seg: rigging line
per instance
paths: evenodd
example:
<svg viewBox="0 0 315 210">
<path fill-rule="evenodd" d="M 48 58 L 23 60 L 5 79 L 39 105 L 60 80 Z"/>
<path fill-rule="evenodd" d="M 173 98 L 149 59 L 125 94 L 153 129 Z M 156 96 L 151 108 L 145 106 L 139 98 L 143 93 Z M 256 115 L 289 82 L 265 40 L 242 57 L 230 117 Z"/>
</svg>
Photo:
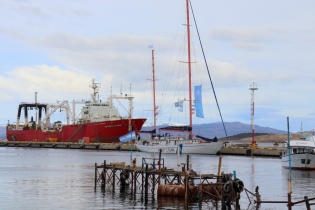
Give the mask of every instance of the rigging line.
<svg viewBox="0 0 315 210">
<path fill-rule="evenodd" d="M 178 23 L 177 29 L 175 35 L 175 37 L 172 48 L 171 59 L 170 58 L 168 65 L 167 74 L 167 76 L 170 70 L 171 72 L 170 68 L 170 64 L 171 66 L 174 51 L 175 45 L 179 31 L 179 25 Z M 162 94 L 163 96 L 160 104 L 162 105 L 160 105 L 162 108 L 165 97 L 165 94 L 170 82 L 171 78 L 170 78 L 168 82 L 168 80 L 164 80 L 164 82 Z M 183 10 L 184 9 L 181 9 L 182 13 L 180 15 L 179 21 L 180 21 L 183 14 Z M 172 77 L 175 67 L 174 65 L 173 71 L 172 69 L 171 75 Z M 182 7 L 182 8 L 184 7 L 184 3 Z M 177 55 L 177 59 L 178 57 L 180 55 Z"/>
<path fill-rule="evenodd" d="M 195 24 L 198 36 L 202 51 L 206 66 L 208 73 L 209 78 L 211 83 L 212 88 L 215 98 L 216 102 L 220 115 L 223 126 L 225 131 L 226 136 L 227 138 L 227 134 L 226 130 L 222 116 L 218 102 L 214 88 L 212 80 L 210 74 L 207 62 L 205 56 L 205 55 L 201 41 L 201 40 L 198 29 L 196 21 L 193 10 L 192 5 L 190 0 L 189 1 L 191 9 Z"/>
<path fill-rule="evenodd" d="M 162 104 L 164 107 L 163 103 L 164 105 L 164 100 L 166 95 L 166 91 L 168 88 L 170 84 L 170 83 L 172 80 L 174 72 L 175 72 L 176 66 L 180 66 L 179 67 L 181 70 L 182 65 L 178 64 L 178 62 L 175 62 L 175 64 L 173 68 L 171 76 L 168 78 L 168 82 L 167 86 L 164 90 L 164 95 L 161 105 L 162 108 Z M 167 106 L 172 106 L 172 102 L 174 102 L 174 99 L 177 92 L 179 92 L 178 90 L 176 93 L 176 91 L 178 87 L 178 83 L 177 81 L 174 92 L 173 101 L 171 98 L 170 100 L 165 102 L 166 103 L 165 108 L 169 107 Z M 176 61 L 180 60 L 181 53 L 184 53 L 184 48 L 182 51 L 183 46 L 185 46 L 184 43 L 185 40 L 184 39 L 180 47 L 180 51 L 178 52 Z M 179 72 L 178 74 L 180 74 L 180 70 Z"/>
</svg>

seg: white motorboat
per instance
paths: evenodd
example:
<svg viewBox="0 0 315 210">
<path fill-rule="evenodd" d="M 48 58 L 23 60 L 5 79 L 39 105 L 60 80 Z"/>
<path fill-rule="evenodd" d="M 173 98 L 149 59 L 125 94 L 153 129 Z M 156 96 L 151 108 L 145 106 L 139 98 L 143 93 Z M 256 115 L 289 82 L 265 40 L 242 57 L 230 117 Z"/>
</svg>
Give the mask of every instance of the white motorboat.
<svg viewBox="0 0 315 210">
<path fill-rule="evenodd" d="M 315 136 L 314 135 L 310 136 L 305 139 L 294 140 L 290 140 L 290 144 L 289 151 L 284 149 L 281 153 L 282 164 L 284 168 L 289 168 L 289 153 L 290 155 L 291 163 L 291 167 L 292 169 L 305 170 L 315 170 Z"/>
</svg>

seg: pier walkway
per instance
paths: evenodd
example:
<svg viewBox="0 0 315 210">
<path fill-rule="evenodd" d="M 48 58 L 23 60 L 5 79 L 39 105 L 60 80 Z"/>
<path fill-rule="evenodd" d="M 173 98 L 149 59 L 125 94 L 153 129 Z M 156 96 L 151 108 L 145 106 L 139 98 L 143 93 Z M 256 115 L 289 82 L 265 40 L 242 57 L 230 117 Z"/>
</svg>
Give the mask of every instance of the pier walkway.
<svg viewBox="0 0 315 210">
<path fill-rule="evenodd" d="M 37 142 L 31 141 L 27 142 L 23 141 L 0 141 L 0 147 L 22 147 L 45 148 L 69 149 L 79 149 L 102 150 L 112 150 L 131 151 L 129 150 L 137 151 L 135 144 L 131 144 L 109 143 L 94 143 L 72 142 Z M 220 155 L 230 155 L 253 156 L 259 156 L 276 157 L 280 157 L 281 151 L 287 149 L 283 147 L 261 147 L 257 146 L 256 148 L 252 148 L 249 146 L 236 146 L 234 145 L 232 146 L 223 147 L 220 151 Z"/>
</svg>

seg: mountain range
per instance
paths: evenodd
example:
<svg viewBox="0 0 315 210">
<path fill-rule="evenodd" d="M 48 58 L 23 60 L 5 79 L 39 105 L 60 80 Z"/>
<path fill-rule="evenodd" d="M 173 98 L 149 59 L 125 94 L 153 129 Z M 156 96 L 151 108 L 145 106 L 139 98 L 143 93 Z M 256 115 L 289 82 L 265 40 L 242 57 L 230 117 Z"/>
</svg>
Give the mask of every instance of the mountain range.
<svg viewBox="0 0 315 210">
<path fill-rule="evenodd" d="M 210 138 L 215 138 L 213 137 L 222 138 L 228 136 L 233 136 L 242 133 L 250 133 L 252 132 L 251 125 L 242 123 L 240 122 L 226 122 L 225 121 L 224 126 L 225 124 L 226 134 L 222 123 L 210 123 L 197 125 L 193 125 L 193 132 L 194 134 Z M 277 134 L 285 134 L 288 132 L 286 131 L 280 130 L 268 127 L 264 127 L 257 125 L 255 125 L 255 133 Z M 169 123 L 165 123 L 157 126 L 157 133 L 159 133 L 158 128 L 164 127 L 167 126 L 176 126 L 176 124 Z M 142 130 L 148 130 L 152 129 L 152 126 L 146 126 L 148 125 L 144 126 Z"/>
<path fill-rule="evenodd" d="M 206 123 L 208 124 L 193 125 L 193 132 L 194 134 L 210 138 L 215 138 L 213 137 L 221 138 L 226 137 L 225 131 L 223 126 L 222 123 Z M 251 125 L 242 123 L 240 122 L 224 122 L 225 125 L 227 136 L 231 136 L 236 135 L 242 133 L 250 133 L 252 132 L 251 127 Z M 268 127 L 264 127 L 257 125 L 255 125 L 255 133 L 281 134 L 286 134 L 287 132 L 288 131 L 279 130 L 272 128 Z M 4 126 L 0 126 L 0 138 L 5 138 L 6 136 L 6 127 Z M 156 127 L 159 128 L 171 125 L 175 125 L 177 124 L 169 123 L 165 123 L 161 124 Z M 147 125 L 145 125 L 144 127 L 143 125 L 143 130 L 148 130 L 152 129 L 152 127 Z M 157 132 L 158 134 L 158 130 L 157 128 Z"/>
</svg>

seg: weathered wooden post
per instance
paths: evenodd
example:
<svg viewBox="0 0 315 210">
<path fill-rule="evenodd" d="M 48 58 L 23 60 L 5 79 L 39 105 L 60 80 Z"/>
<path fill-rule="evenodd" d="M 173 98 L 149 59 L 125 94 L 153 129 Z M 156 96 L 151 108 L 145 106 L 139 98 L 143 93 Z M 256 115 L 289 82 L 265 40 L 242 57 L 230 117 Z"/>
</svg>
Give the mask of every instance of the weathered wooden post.
<svg viewBox="0 0 315 210">
<path fill-rule="evenodd" d="M 311 210 L 308 198 L 307 196 L 304 196 L 304 198 L 307 210 Z"/>
<path fill-rule="evenodd" d="M 160 149 L 159 152 L 159 160 L 158 165 L 159 163 L 159 169 L 158 167 L 159 171 L 159 174 L 158 177 L 159 175 L 158 180 L 158 185 L 160 185 L 161 173 L 161 155 L 162 149 Z"/>
<path fill-rule="evenodd" d="M 131 170 L 131 189 L 133 189 L 134 185 L 134 174 Z M 132 161 L 131 161 L 132 163 L 134 162 Z M 131 168 L 132 170 L 132 165 Z"/>
<path fill-rule="evenodd" d="M 94 189 L 96 190 L 97 180 L 97 163 L 95 163 L 95 185 Z"/>
<path fill-rule="evenodd" d="M 148 164 L 146 164 L 145 180 L 145 198 L 147 198 L 148 194 Z"/>
<path fill-rule="evenodd" d="M 106 165 L 105 161 L 104 159 L 104 162 L 103 169 L 101 175 L 102 180 L 101 184 L 101 188 L 105 188 L 105 178 L 106 180 L 105 176 L 106 178 L 105 169 L 105 163 Z"/>
<path fill-rule="evenodd" d="M 136 184 L 137 180 L 136 173 L 136 159 L 135 157 L 133 162 L 134 166 L 134 172 L 133 170 L 134 177 L 134 181 L 133 179 L 134 183 L 134 195 L 136 192 Z"/>
<path fill-rule="evenodd" d="M 259 190 L 259 186 L 256 186 L 255 190 L 255 194 L 257 199 L 257 207 L 258 209 L 261 203 L 260 200 L 261 202 L 260 197 Z"/>
<path fill-rule="evenodd" d="M 107 173 L 106 166 L 106 160 L 104 160 L 104 182 L 106 186 L 106 171 Z"/>
<path fill-rule="evenodd" d="M 217 175 L 219 176 L 220 174 L 222 161 L 222 156 L 220 156 L 219 159 L 218 167 L 218 171 Z"/>
<path fill-rule="evenodd" d="M 141 172 L 141 183 L 142 181 L 141 190 L 142 195 L 143 193 L 144 179 L 144 173 L 142 169 Z M 142 166 L 142 168 L 143 168 L 143 167 Z"/>
<path fill-rule="evenodd" d="M 113 186 L 113 192 L 115 189 L 115 184 L 116 170 L 115 166 L 114 164 L 113 171 L 113 184 L 112 188 Z"/>
<path fill-rule="evenodd" d="M 185 210 L 188 206 L 188 170 L 184 172 L 185 174 Z M 188 154 L 187 157 L 189 156 Z"/>
</svg>

